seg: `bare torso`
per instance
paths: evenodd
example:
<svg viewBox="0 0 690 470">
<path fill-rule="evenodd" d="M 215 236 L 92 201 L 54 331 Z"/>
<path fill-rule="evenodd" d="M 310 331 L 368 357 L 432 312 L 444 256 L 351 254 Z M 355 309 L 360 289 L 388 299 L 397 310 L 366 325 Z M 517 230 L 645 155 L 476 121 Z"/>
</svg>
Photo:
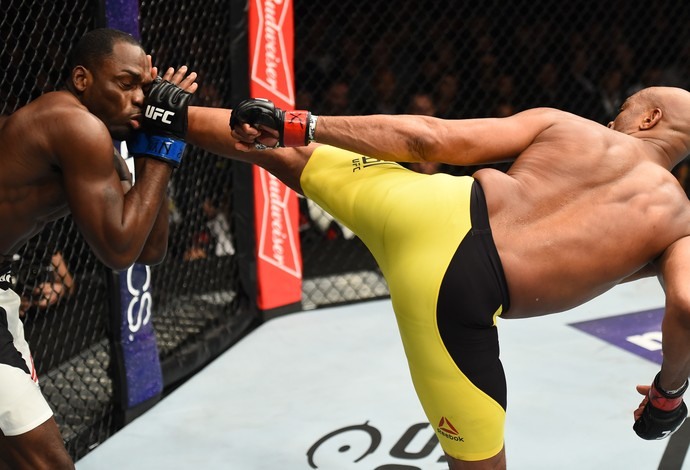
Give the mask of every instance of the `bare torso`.
<svg viewBox="0 0 690 470">
<path fill-rule="evenodd" d="M 3 228 L 0 232 L 0 262 L 12 255 L 30 238 L 39 232 L 48 223 L 70 213 L 61 166 L 55 150 L 62 145 L 78 146 L 80 142 L 70 142 L 62 121 L 66 119 L 81 121 L 96 119 L 70 93 L 63 91 L 45 94 L 8 117 L 0 120 L 0 156 L 2 168 L 0 172 L 0 224 Z M 116 165 L 124 179 L 128 173 L 122 159 L 115 154 Z M 106 127 L 102 126 L 104 137 L 109 139 Z"/>
<path fill-rule="evenodd" d="M 510 318 L 540 315 L 565 310 L 601 294 L 654 260 L 674 241 L 690 233 L 690 205 L 682 189 L 672 174 L 657 161 L 658 155 L 651 143 L 621 133 L 613 132 L 599 125 L 574 117 L 544 131 L 516 161 L 507 175 L 488 168 L 474 173 L 485 191 L 494 239 L 502 261 L 511 298 L 511 309 L 502 316 Z"/>
</svg>

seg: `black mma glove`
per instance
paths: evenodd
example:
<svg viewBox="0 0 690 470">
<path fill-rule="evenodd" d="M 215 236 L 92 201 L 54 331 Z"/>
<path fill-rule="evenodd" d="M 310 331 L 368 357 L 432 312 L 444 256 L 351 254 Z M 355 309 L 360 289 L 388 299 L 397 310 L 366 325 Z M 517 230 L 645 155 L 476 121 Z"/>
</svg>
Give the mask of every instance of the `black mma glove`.
<svg viewBox="0 0 690 470">
<path fill-rule="evenodd" d="M 174 167 L 179 166 L 186 145 L 184 141 L 187 130 L 187 115 L 188 107 L 192 94 L 158 76 L 154 81 L 145 99 L 145 109 L 143 121 L 143 131 L 137 132 L 127 141 L 128 152 L 134 157 L 147 156 L 162 160 Z"/>
<path fill-rule="evenodd" d="M 260 98 L 244 100 L 233 109 L 230 121 L 230 126 L 233 130 L 236 126 L 246 123 L 254 127 L 261 125 L 279 132 L 278 147 L 292 147 L 305 146 L 314 141 L 314 135 L 317 118 L 318 117 L 305 110 L 286 111 L 276 107 L 271 101 Z M 264 145 L 257 143 L 255 145 L 257 149 L 266 149 Z"/>
<path fill-rule="evenodd" d="M 188 116 L 188 107 L 192 94 L 158 76 L 154 81 L 145 99 L 145 109 L 143 123 L 143 130 L 150 134 L 163 135 L 182 140 L 186 139 Z"/>
<path fill-rule="evenodd" d="M 659 385 L 660 372 L 655 378 L 648 393 L 648 400 L 639 419 L 638 418 L 634 424 L 633 428 L 637 435 L 646 440 L 654 440 L 663 439 L 669 436 L 679 428 L 687 417 L 688 412 L 687 407 L 683 400 L 683 395 L 688 387 L 688 380 L 681 388 L 673 393 L 669 393 L 663 390 Z"/>
</svg>

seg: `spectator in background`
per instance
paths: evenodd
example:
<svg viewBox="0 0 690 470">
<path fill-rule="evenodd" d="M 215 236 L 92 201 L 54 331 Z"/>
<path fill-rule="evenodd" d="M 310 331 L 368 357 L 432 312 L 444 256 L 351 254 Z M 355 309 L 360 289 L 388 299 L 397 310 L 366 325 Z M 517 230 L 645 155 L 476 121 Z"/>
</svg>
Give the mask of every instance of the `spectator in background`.
<svg viewBox="0 0 690 470">
<path fill-rule="evenodd" d="M 410 114 L 432 116 L 436 116 L 436 106 L 433 98 L 430 93 L 422 92 L 415 92 L 410 98 L 405 113 Z"/>
<path fill-rule="evenodd" d="M 314 109 L 315 105 L 313 93 L 309 90 L 303 88 L 296 91 L 295 104 L 296 109 Z"/>
<path fill-rule="evenodd" d="M 604 114 L 599 97 L 599 91 L 596 83 L 592 75 L 590 60 L 590 52 L 581 48 L 582 47 L 574 43 L 568 63 L 569 67 L 565 75 L 565 81 L 568 85 L 568 90 L 564 97 L 565 101 L 564 106 L 564 110 L 591 119 L 597 120 Z"/>
<path fill-rule="evenodd" d="M 412 84 L 417 87 L 422 86 L 431 86 L 440 81 L 443 74 L 456 69 L 455 65 L 458 59 L 457 49 L 453 43 L 445 39 L 441 39 L 435 42 L 431 42 L 430 46 L 425 48 L 418 55 L 418 59 L 414 62 L 414 67 L 416 71 L 413 76 Z"/>
<path fill-rule="evenodd" d="M 212 253 L 217 257 L 235 255 L 235 249 L 232 240 L 232 236 L 227 208 L 220 203 L 220 198 L 216 197 L 207 197 L 202 205 L 203 211 L 207 219 L 206 226 L 211 236 L 212 244 Z"/>
<path fill-rule="evenodd" d="M 479 57 L 477 65 L 476 74 L 473 81 L 477 85 L 472 88 L 472 97 L 468 110 L 468 117 L 487 117 L 486 112 L 492 107 L 494 94 L 496 87 L 496 78 L 499 74 L 498 60 L 497 56 L 491 53 L 487 53 Z"/>
<path fill-rule="evenodd" d="M 324 113 L 332 115 L 345 115 L 352 114 L 349 95 L 350 91 L 349 84 L 343 80 L 338 80 L 331 83 L 328 87 L 319 103 L 319 109 Z"/>
<path fill-rule="evenodd" d="M 194 233 L 189 247 L 185 250 L 182 256 L 183 261 L 193 261 L 207 258 L 209 253 L 210 240 L 210 236 L 207 231 L 202 229 Z"/>
<path fill-rule="evenodd" d="M 332 40 L 332 30 L 328 27 L 331 19 L 327 10 L 315 9 L 313 13 L 313 20 L 308 28 L 300 29 L 301 40 L 295 42 L 295 57 L 299 57 L 300 61 L 296 63 L 296 82 L 310 90 L 317 90 L 331 75 L 335 60 L 333 48 L 314 48 L 312 44 L 318 44 L 326 39 Z"/>
<path fill-rule="evenodd" d="M 430 93 L 422 92 L 417 92 L 411 96 L 406 110 L 407 114 L 434 116 L 436 115 L 436 107 L 432 96 Z M 408 168 L 418 173 L 427 174 L 433 174 L 442 172 L 446 172 L 447 169 L 445 165 L 439 162 L 431 162 L 425 161 L 423 162 L 411 162 L 407 164 Z"/>
<path fill-rule="evenodd" d="M 555 61 L 547 61 L 538 68 L 535 80 L 534 92 L 530 99 L 531 103 L 528 107 L 549 107 L 563 110 L 566 106 L 562 85 L 562 79 L 559 66 Z"/>
<path fill-rule="evenodd" d="M 520 22 L 515 28 L 510 38 L 511 47 L 515 52 L 512 56 L 512 61 L 509 67 L 513 73 L 520 77 L 526 77 L 532 75 L 537 64 L 543 63 L 546 59 L 545 47 L 552 43 L 550 40 L 553 36 L 548 33 L 542 21 L 532 21 L 528 22 Z M 531 93 L 534 88 L 531 84 L 526 91 Z M 496 53 L 502 55 L 498 50 Z"/>
<path fill-rule="evenodd" d="M 313 227 L 326 239 L 331 241 L 341 238 L 348 240 L 352 239 L 356 236 L 351 230 L 342 224 L 311 199 L 302 198 L 304 202 L 300 209 L 304 218 L 301 222 L 302 226 L 301 231 Z"/>
<path fill-rule="evenodd" d="M 496 86 L 495 93 L 493 98 L 494 102 L 493 109 L 497 109 L 499 105 L 508 105 L 513 109 L 518 110 L 522 108 L 521 98 L 518 95 L 515 83 L 514 75 L 510 73 L 501 73 L 496 80 Z M 516 111 L 511 112 L 513 115 Z"/>
<path fill-rule="evenodd" d="M 601 78 L 599 88 L 600 103 L 603 113 L 597 120 L 603 124 L 607 123 L 613 119 L 617 115 L 622 104 L 625 98 L 624 92 L 623 73 L 618 69 L 607 69 Z"/>
<path fill-rule="evenodd" d="M 32 266 L 35 272 L 31 279 L 23 280 L 18 278 L 18 283 L 23 286 L 21 293 L 20 317 L 24 317 L 29 309 L 36 308 L 44 312 L 50 307 L 59 305 L 62 301 L 72 296 L 76 288 L 73 276 L 69 269 L 61 251 L 55 251 L 47 263 Z"/>
<path fill-rule="evenodd" d="M 191 261 L 199 259 L 205 259 L 212 256 L 220 257 L 234 255 L 235 251 L 232 239 L 232 234 L 230 228 L 229 217 L 226 213 L 226 210 L 220 202 L 220 198 L 216 195 L 211 195 L 204 198 L 201 208 L 205 219 L 204 228 L 194 233 L 189 247 L 183 254 L 183 261 Z"/>
<path fill-rule="evenodd" d="M 371 102 L 365 113 L 368 114 L 396 114 L 399 110 L 398 105 L 399 101 L 399 97 L 397 89 L 397 78 L 392 69 L 385 67 L 377 70 L 372 78 L 372 82 L 371 86 L 374 92 Z"/>
<path fill-rule="evenodd" d="M 504 101 L 497 103 L 493 110 L 491 114 L 492 117 L 499 117 L 499 118 L 511 116 L 515 114 L 519 111 L 512 102 Z"/>
<path fill-rule="evenodd" d="M 434 100 L 436 104 L 436 116 L 445 119 L 452 119 L 464 117 L 464 109 L 467 104 L 463 102 L 460 80 L 457 74 L 449 71 L 442 73 L 435 87 L 434 94 Z"/>
<path fill-rule="evenodd" d="M 628 88 L 626 94 L 628 96 L 637 92 L 644 88 L 655 86 L 664 86 L 668 85 L 664 78 L 664 71 L 662 67 L 653 65 L 643 70 L 638 81 L 631 84 Z"/>
<path fill-rule="evenodd" d="M 664 70 L 664 81 L 670 85 L 682 87 L 686 89 L 690 89 L 690 44 L 686 44 L 676 57 L 674 62 L 668 65 Z"/>
<path fill-rule="evenodd" d="M 616 27 L 613 32 L 609 34 L 612 58 L 611 63 L 608 68 L 613 68 L 621 71 L 623 94 L 630 85 L 629 81 L 638 74 L 636 61 L 639 61 L 639 58 L 629 43 L 625 31 L 620 27 Z"/>
<path fill-rule="evenodd" d="M 220 92 L 216 85 L 210 82 L 204 82 L 204 86 L 199 89 L 198 95 L 195 99 L 195 103 L 199 106 L 215 107 L 219 107 L 223 105 L 223 100 Z"/>
</svg>

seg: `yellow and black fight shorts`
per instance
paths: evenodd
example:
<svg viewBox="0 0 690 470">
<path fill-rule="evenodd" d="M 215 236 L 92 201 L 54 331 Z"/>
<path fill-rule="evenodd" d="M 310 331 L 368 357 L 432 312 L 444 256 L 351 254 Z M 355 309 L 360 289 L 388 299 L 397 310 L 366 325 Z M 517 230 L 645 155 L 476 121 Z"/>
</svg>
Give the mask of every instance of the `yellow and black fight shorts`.
<svg viewBox="0 0 690 470">
<path fill-rule="evenodd" d="M 379 160 L 328 146 L 320 146 L 314 152 L 301 175 L 301 185 L 305 194 L 359 236 L 373 254 L 387 281 L 411 375 L 418 397 L 443 449 L 448 455 L 461 460 L 482 460 L 496 455 L 503 448 L 506 399 L 505 375 L 499 359 L 499 348 L 495 318 L 510 307 L 503 270 L 491 235 L 485 199 L 479 182 L 468 176 L 458 177 L 445 174 L 425 175 L 413 172 L 396 163 Z"/>
</svg>

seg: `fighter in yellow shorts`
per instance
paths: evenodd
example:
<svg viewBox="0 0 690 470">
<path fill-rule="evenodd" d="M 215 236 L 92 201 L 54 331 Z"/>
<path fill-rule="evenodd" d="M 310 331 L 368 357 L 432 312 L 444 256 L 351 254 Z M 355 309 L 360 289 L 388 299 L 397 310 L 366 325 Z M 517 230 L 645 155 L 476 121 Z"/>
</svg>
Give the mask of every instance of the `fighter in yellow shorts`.
<svg viewBox="0 0 690 470">
<path fill-rule="evenodd" d="M 306 111 L 282 111 L 268 101 L 256 99 L 243 102 L 233 110 L 190 109 L 188 141 L 220 155 L 261 165 L 296 191 L 303 192 L 357 233 L 373 252 L 387 280 L 415 387 L 453 469 L 503 469 L 506 465 L 503 431 L 506 386 L 498 352 L 495 318 L 525 318 L 564 311 L 588 301 L 621 282 L 652 275 L 662 278 L 667 301 L 662 326 L 664 361 L 652 385 L 637 385 L 644 398 L 634 413 L 634 431 L 644 439 L 662 439 L 678 429 L 688 414 L 683 398 L 690 374 L 690 229 L 690 201 L 670 170 L 690 153 L 690 92 L 678 88 L 652 87 L 630 96 L 608 127 L 559 110 L 543 108 L 528 110 L 506 118 L 445 120 L 424 116 L 314 116 Z M 512 161 L 507 173 L 484 167 L 468 178 L 414 174 L 391 162 L 438 162 L 467 166 Z M 355 153 L 314 145 L 311 141 L 332 145 Z M 232 138 L 227 135 L 228 119 L 232 128 Z M 560 462 L 547 462 L 556 469 Z"/>
<path fill-rule="evenodd" d="M 301 176 L 301 185 L 304 193 L 358 235 L 374 255 L 387 281 L 414 384 L 422 405 L 446 453 L 459 459 L 480 460 L 496 455 L 502 449 L 506 399 L 506 383 L 500 360 L 495 318 L 510 304 L 502 268 L 492 239 L 483 192 L 479 183 L 471 177 L 455 177 L 445 174 L 423 175 L 410 171 L 395 163 L 375 159 L 323 145 L 314 151 Z"/>
</svg>

